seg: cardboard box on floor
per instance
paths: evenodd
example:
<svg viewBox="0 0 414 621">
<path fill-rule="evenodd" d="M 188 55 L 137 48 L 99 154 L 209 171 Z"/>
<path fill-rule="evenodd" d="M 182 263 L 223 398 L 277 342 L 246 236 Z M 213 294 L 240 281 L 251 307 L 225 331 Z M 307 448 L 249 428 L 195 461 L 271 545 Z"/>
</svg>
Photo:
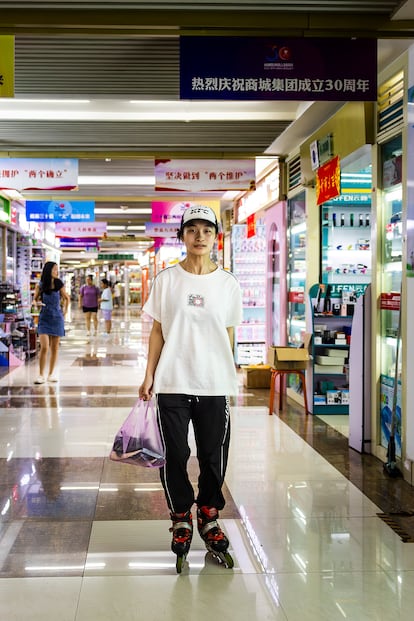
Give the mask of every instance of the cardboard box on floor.
<svg viewBox="0 0 414 621">
<path fill-rule="evenodd" d="M 271 370 L 270 365 L 250 365 L 243 367 L 243 372 L 244 386 L 248 388 L 270 388 Z"/>
<path fill-rule="evenodd" d="M 309 359 L 309 353 L 308 349 L 311 337 L 311 334 L 305 334 L 304 341 L 304 348 L 298 348 L 286 346 L 273 346 L 268 349 L 268 362 L 270 366 L 278 370 L 306 370 Z"/>
</svg>

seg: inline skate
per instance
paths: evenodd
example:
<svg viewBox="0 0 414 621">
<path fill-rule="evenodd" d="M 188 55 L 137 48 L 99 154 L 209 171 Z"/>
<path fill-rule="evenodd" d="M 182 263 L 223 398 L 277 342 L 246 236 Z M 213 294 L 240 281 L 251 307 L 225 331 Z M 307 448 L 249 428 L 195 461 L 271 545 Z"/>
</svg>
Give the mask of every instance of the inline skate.
<svg viewBox="0 0 414 621">
<path fill-rule="evenodd" d="M 172 537 L 171 548 L 173 552 L 177 556 L 176 565 L 176 569 L 177 573 L 181 573 L 187 555 L 191 545 L 193 530 L 192 513 L 189 511 L 182 513 L 171 513 L 172 526 L 169 530 L 173 535 Z"/>
<path fill-rule="evenodd" d="M 228 568 L 233 568 L 234 564 L 233 558 L 228 551 L 229 544 L 229 540 L 221 529 L 217 521 L 218 515 L 218 510 L 213 507 L 202 506 L 197 509 L 197 522 L 199 534 L 205 543 L 207 549 L 219 562 L 224 564 Z"/>
</svg>

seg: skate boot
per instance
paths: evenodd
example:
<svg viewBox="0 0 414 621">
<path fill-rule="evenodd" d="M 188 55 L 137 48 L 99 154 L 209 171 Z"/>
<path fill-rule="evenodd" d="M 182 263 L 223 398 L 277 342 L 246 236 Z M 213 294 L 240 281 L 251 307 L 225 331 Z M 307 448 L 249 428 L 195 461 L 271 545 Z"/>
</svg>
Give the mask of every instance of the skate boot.
<svg viewBox="0 0 414 621">
<path fill-rule="evenodd" d="M 235 565 L 233 559 L 228 551 L 229 544 L 229 540 L 221 529 L 217 521 L 218 515 L 218 510 L 213 507 L 202 506 L 197 509 L 197 522 L 199 534 L 205 543 L 207 550 L 216 558 L 228 568 L 231 568 Z"/>
<path fill-rule="evenodd" d="M 173 533 L 171 548 L 173 552 L 177 556 L 176 567 L 177 573 L 181 573 L 183 565 L 191 545 L 193 529 L 192 516 L 191 511 L 181 513 L 171 513 L 172 525 L 169 530 Z"/>
</svg>

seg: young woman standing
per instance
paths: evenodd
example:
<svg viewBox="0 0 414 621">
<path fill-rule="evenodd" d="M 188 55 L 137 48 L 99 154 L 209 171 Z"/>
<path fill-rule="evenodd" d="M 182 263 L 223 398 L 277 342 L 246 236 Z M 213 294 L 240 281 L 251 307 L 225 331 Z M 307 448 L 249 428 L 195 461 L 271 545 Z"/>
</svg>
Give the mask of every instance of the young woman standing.
<svg viewBox="0 0 414 621">
<path fill-rule="evenodd" d="M 40 344 L 39 363 L 39 375 L 35 382 L 37 384 L 42 384 L 46 382 L 45 372 L 48 354 L 50 352 L 48 377 L 46 378 L 50 382 L 57 382 L 58 379 L 54 373 L 57 360 L 60 338 L 65 335 L 64 324 L 64 317 L 67 311 L 70 300 L 63 283 L 58 277 L 58 267 L 55 262 L 47 261 L 43 268 L 39 284 L 36 285 L 34 297 L 34 301 L 36 305 L 41 306 L 37 330 L 39 337 Z"/>
<path fill-rule="evenodd" d="M 166 464 L 160 471 L 161 479 L 171 516 L 173 537 L 171 547 L 177 558 L 177 571 L 181 571 L 181 567 L 190 547 L 192 535 L 192 505 L 196 501 L 198 530 L 208 550 L 231 567 L 233 562 L 227 550 L 229 542 L 217 521 L 219 511 L 225 506 L 225 500 L 222 491 L 227 462 L 230 436 L 230 414 L 228 396 L 237 394 L 238 386 L 232 348 L 234 327 L 241 323 L 242 313 L 240 284 L 232 274 L 218 267 L 210 257 L 218 232 L 218 224 L 213 210 L 204 206 L 192 206 L 184 212 L 177 237 L 186 245 L 186 258 L 178 264 L 162 271 L 156 277 L 143 310 L 153 318 L 145 377 L 138 394 L 146 401 L 156 393 L 160 427 L 166 450 Z M 190 420 L 194 428 L 199 466 L 198 491 L 196 498 L 187 471 L 187 463 L 191 453 L 188 444 L 188 432 Z"/>
</svg>

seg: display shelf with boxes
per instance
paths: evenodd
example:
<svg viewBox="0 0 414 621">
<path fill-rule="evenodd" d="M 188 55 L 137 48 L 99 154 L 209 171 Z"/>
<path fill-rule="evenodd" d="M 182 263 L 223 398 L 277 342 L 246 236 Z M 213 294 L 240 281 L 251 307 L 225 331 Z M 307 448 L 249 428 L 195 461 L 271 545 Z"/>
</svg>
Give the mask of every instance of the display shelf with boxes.
<svg viewBox="0 0 414 621">
<path fill-rule="evenodd" d="M 342 290 L 340 286 L 335 287 L 322 284 L 317 284 L 310 288 L 310 299 L 312 311 L 313 330 L 312 349 L 312 365 L 310 365 L 310 375 L 309 390 L 313 394 L 310 400 L 312 414 L 349 414 L 349 353 L 352 335 L 352 327 L 357 293 L 347 285 L 346 290 Z M 359 286 L 359 294 L 364 291 Z"/>
<path fill-rule="evenodd" d="M 266 314 L 265 301 L 266 271 L 266 255 L 265 226 L 257 223 L 255 235 L 247 238 L 247 225 L 234 225 L 232 231 L 232 270 L 239 281 L 242 293 L 243 315 L 242 323 L 235 329 L 235 360 L 237 365 L 252 365 L 264 363 L 266 358 L 265 331 L 265 318 Z"/>
<path fill-rule="evenodd" d="M 31 355 L 36 352 L 36 334 L 34 329 L 31 325 L 31 320 L 24 313 L 21 296 L 19 288 L 9 283 L 0 283 L 0 366 L 19 366 L 27 358 Z"/>
<path fill-rule="evenodd" d="M 38 245 L 33 245 L 31 249 L 30 266 L 30 298 L 31 312 L 33 317 L 36 322 L 39 314 L 39 310 L 34 304 L 34 296 L 36 285 L 39 283 L 44 263 L 45 257 L 45 252 L 42 246 Z"/>
</svg>

